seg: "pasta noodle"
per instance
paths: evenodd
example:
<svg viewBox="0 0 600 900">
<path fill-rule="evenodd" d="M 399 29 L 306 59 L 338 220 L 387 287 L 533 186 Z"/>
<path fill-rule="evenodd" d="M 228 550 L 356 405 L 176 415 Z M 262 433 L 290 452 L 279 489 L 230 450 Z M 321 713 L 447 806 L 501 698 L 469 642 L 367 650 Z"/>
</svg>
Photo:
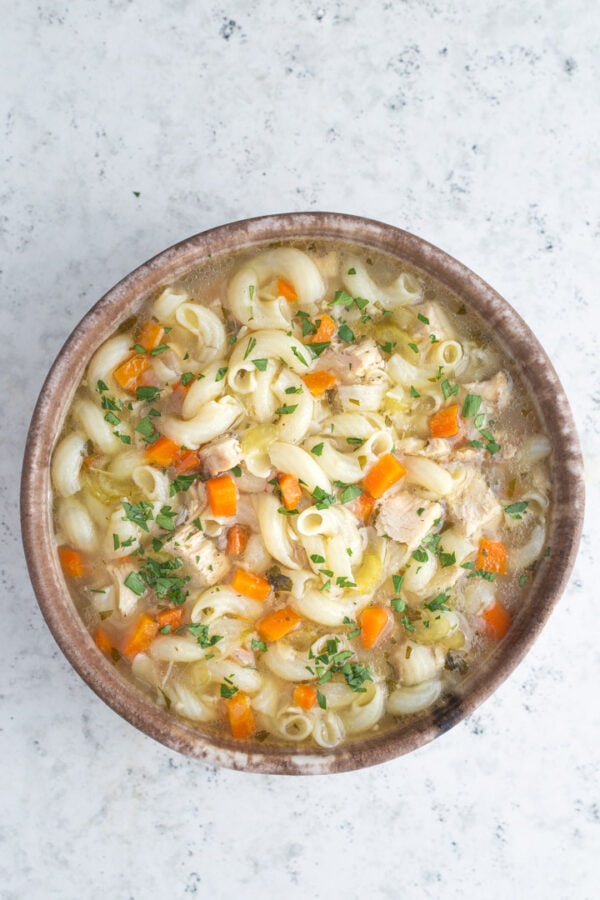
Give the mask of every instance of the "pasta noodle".
<svg viewBox="0 0 600 900">
<path fill-rule="evenodd" d="M 57 552 L 67 584 L 99 648 L 125 678 L 131 678 L 165 711 L 215 735 L 326 749 L 396 725 L 402 717 L 423 715 L 504 637 L 543 561 L 551 503 L 549 458 L 551 446 L 512 366 L 476 316 L 445 288 L 413 268 L 377 255 L 319 240 L 309 248 L 295 242 L 244 251 L 206 265 L 161 290 L 93 353 L 71 405 L 51 461 Z"/>
</svg>

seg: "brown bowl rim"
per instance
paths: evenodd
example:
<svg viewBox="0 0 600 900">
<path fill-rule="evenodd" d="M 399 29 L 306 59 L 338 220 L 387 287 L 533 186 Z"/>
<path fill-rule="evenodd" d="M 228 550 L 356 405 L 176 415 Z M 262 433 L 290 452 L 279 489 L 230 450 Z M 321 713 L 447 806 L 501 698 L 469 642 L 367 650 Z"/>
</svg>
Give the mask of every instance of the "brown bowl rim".
<svg viewBox="0 0 600 900">
<path fill-rule="evenodd" d="M 283 774 L 322 774 L 354 770 L 384 762 L 420 747 L 451 728 L 480 706 L 514 670 L 539 634 L 565 588 L 577 554 L 584 514 L 584 489 L 581 450 L 567 397 L 549 358 L 521 316 L 481 278 L 441 249 L 400 228 L 364 217 L 328 212 L 281 213 L 237 221 L 196 234 L 155 255 L 116 284 L 89 310 L 69 336 L 48 373 L 34 411 L 28 435 L 21 484 L 21 526 L 27 564 L 38 603 L 55 640 L 76 671 L 104 702 L 138 729 L 172 749 L 214 765 L 260 773 Z M 196 727 L 163 711 L 133 685 L 124 680 L 94 644 L 74 606 L 62 577 L 52 539 L 49 466 L 52 450 L 77 382 L 93 350 L 136 308 L 144 297 L 215 255 L 278 241 L 328 238 L 349 242 L 410 262 L 446 285 L 482 316 L 508 350 L 539 410 L 553 447 L 552 476 L 554 495 L 548 541 L 553 550 L 538 570 L 528 599 L 505 639 L 472 681 L 465 681 L 461 696 L 449 693 L 434 708 L 400 723 L 398 728 L 329 750 L 303 749 L 300 753 L 291 745 L 247 745 L 201 733 Z"/>
</svg>

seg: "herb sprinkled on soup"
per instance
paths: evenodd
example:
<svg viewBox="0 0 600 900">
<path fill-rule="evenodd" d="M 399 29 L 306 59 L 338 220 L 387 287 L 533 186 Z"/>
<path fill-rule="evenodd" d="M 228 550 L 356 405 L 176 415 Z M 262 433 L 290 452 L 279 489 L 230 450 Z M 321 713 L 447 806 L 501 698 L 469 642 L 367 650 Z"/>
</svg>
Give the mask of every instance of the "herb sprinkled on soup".
<svg viewBox="0 0 600 900">
<path fill-rule="evenodd" d="M 347 246 L 317 242 L 242 253 L 193 272 L 154 297 L 94 353 L 75 395 L 52 461 L 58 555 L 70 590 L 100 652 L 173 714 L 240 741 L 295 742 L 328 748 L 388 727 L 433 705 L 506 636 L 546 551 L 550 445 L 511 364 L 479 318 L 439 284 L 406 265 Z"/>
</svg>

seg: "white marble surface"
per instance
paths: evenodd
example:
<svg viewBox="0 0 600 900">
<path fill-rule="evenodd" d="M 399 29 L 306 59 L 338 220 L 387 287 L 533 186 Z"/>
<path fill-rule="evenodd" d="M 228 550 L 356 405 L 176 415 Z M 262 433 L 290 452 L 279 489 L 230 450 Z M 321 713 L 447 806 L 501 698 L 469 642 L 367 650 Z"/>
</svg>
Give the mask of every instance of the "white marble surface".
<svg viewBox="0 0 600 900">
<path fill-rule="evenodd" d="M 4 419 L 1 435 L 2 553 L 0 895 L 8 900 L 111 898 L 358 898 L 596 898 L 600 891 L 600 737 L 597 567 L 600 445 L 600 271 L 598 6 L 595 0 L 483 0 L 470 4 L 440 0 L 296 3 L 172 0 L 14 3 L 2 2 L 1 289 Z M 412 230 L 463 260 L 510 300 L 546 345 L 572 402 L 588 464 L 588 511 L 582 549 L 569 588 L 533 651 L 492 699 L 447 735 L 410 756 L 371 770 L 332 777 L 289 779 L 213 770 L 177 755 L 138 733 L 97 699 L 65 662 L 40 616 L 26 572 L 18 532 L 18 479 L 28 420 L 47 369 L 69 331 L 94 301 L 128 270 L 175 240 L 232 219 L 269 212 L 324 208 L 372 216 Z"/>
</svg>

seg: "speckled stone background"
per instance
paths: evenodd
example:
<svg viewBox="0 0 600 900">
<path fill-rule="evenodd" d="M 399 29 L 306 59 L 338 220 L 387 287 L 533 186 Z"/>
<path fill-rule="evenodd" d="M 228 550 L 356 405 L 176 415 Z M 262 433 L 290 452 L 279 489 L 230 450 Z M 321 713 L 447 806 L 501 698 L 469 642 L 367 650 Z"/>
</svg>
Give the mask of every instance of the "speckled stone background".
<svg viewBox="0 0 600 900">
<path fill-rule="evenodd" d="M 595 0 L 518 0 L 284 3 L 232 0 L 226 4 L 173 0 L 6 3 L 2 8 L 1 281 L 3 426 L 1 430 L 2 543 L 0 895 L 8 900 L 223 898 L 509 898 L 585 900 L 600 896 L 598 568 L 600 485 L 600 217 L 599 50 L 600 9 Z M 534 649 L 504 686 L 476 714 L 439 740 L 408 757 L 365 772 L 310 779 L 289 779 L 212 770 L 171 752 L 140 734 L 99 701 L 64 661 L 40 616 L 26 572 L 18 532 L 18 480 L 28 421 L 46 371 L 68 333 L 93 302 L 124 274 L 170 243 L 208 227 L 251 215 L 301 209 L 325 209 L 369 215 L 414 231 L 461 259 L 507 297 L 533 328 L 551 356 L 573 404 L 588 467 L 588 512 L 581 553 L 569 588 Z"/>
</svg>

